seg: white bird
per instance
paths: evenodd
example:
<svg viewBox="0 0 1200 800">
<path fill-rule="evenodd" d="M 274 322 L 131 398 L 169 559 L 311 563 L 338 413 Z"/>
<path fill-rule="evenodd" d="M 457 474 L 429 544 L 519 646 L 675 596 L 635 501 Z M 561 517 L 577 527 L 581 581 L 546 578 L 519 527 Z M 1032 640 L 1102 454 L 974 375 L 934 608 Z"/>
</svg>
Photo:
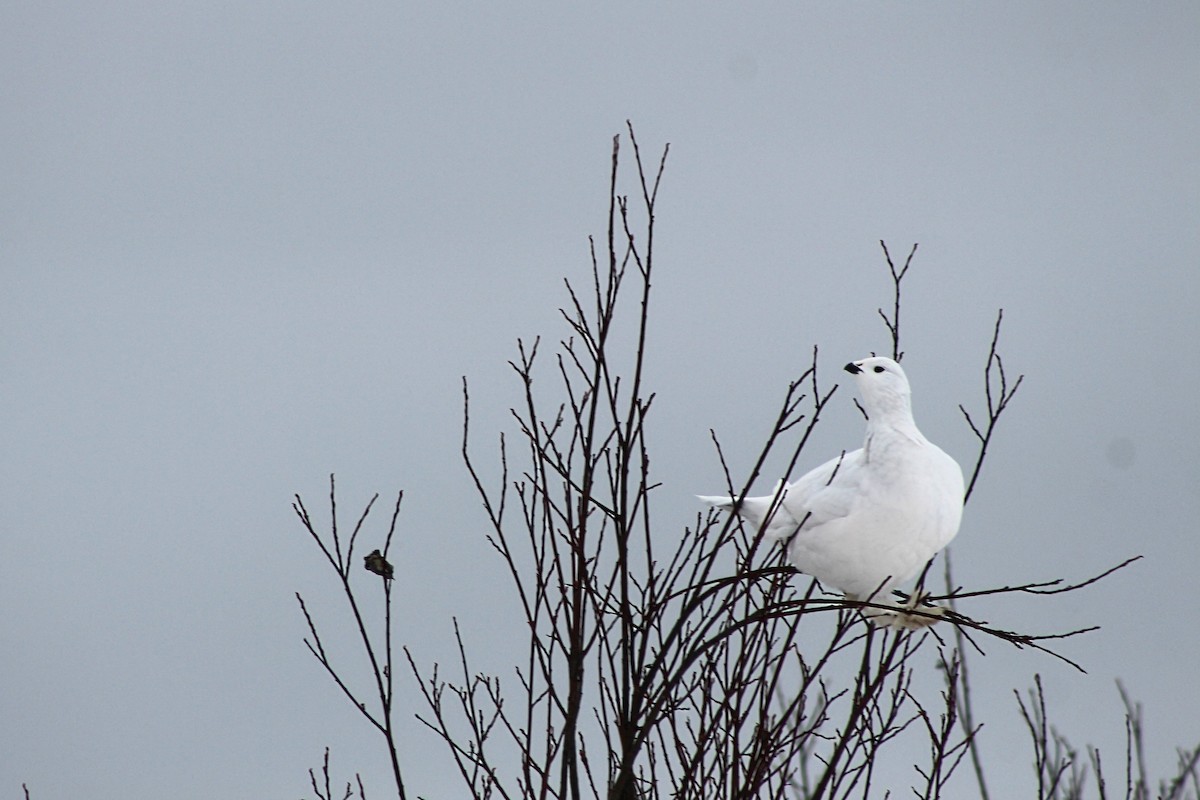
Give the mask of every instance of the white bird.
<svg viewBox="0 0 1200 800">
<path fill-rule="evenodd" d="M 911 628 L 932 624 L 942 609 L 922 604 L 920 614 L 905 614 L 920 602 L 916 594 L 902 607 L 891 600 L 891 590 L 916 575 L 959 531 L 964 499 L 964 483 L 961 469 L 955 460 L 923 436 L 912 419 L 910 383 L 900 365 L 888 357 L 871 357 L 847 364 L 844 369 L 854 375 L 868 416 L 864 447 L 832 459 L 766 497 L 699 497 L 715 507 L 732 510 L 765 535 L 785 543 L 790 562 L 800 571 L 845 594 L 848 599 L 897 607 L 896 613 L 864 608 L 862 613 L 877 624 Z"/>
</svg>

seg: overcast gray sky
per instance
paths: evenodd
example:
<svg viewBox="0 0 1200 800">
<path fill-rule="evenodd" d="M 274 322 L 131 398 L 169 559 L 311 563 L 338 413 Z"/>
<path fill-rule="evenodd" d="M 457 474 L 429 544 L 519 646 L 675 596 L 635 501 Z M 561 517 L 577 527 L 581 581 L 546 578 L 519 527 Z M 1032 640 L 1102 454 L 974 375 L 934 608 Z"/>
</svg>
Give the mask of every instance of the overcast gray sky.
<svg viewBox="0 0 1200 800">
<path fill-rule="evenodd" d="M 328 628 L 344 619 L 318 554 L 290 514 L 292 492 L 322 510 L 328 472 L 337 472 L 347 516 L 373 493 L 405 488 L 402 637 L 425 663 L 449 655 L 453 614 L 485 664 L 501 670 L 520 628 L 459 455 L 461 375 L 472 378 L 477 455 L 485 462 L 518 394 L 506 364 L 518 336 L 561 336 L 562 278 L 585 276 L 588 234 L 603 232 L 610 139 L 631 118 L 647 153 L 672 143 L 660 201 L 652 386 L 659 393 L 653 441 L 662 537 L 679 536 L 698 510 L 692 495 L 723 488 L 707 429 L 716 429 L 735 470 L 748 468 L 784 389 L 819 343 L 824 371 L 888 346 L 875 309 L 889 298 L 878 242 L 921 248 L 906 288 L 904 344 L 922 430 L 963 462 L 974 449 L 955 406 L 980 407 L 982 365 L 996 308 L 1006 309 L 1002 350 L 1011 371 L 1026 374 L 953 548 L 959 579 L 969 587 L 1092 574 L 1136 553 L 1145 561 L 1070 599 L 984 603 L 963 610 L 1008 627 L 1057 631 L 1099 622 L 1104 630 L 1062 647 L 1090 671 L 1082 678 L 1049 657 L 994 645 L 974 666 L 993 759 L 1025 778 L 1030 758 L 1010 692 L 1045 674 L 1052 712 L 1072 739 L 1100 743 L 1118 765 L 1124 737 L 1115 677 L 1144 702 L 1156 770 L 1200 736 L 1196 586 L 1200 366 L 1188 353 L 1200 337 L 1200 10 L 1195 3 L 741 4 L 726 10 L 616 2 L 592 10 L 524 4 L 6 3 L 0 10 L 0 414 L 0 793 L 12 797 L 26 781 L 37 798 L 301 797 L 327 743 L 339 774 L 360 770 L 377 795 L 387 780 L 382 748 L 306 654 L 293 591 L 302 590 Z M 413 727 L 408 746 L 411 788 L 431 798 L 462 796 L 441 747 Z M 862 426 L 844 391 L 803 466 L 857 444 Z"/>
</svg>

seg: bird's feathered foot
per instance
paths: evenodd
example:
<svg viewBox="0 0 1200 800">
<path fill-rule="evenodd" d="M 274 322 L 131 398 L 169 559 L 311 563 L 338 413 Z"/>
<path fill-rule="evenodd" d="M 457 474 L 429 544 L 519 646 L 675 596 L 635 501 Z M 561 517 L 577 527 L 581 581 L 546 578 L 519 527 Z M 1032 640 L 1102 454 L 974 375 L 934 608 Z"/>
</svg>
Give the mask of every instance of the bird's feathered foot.
<svg viewBox="0 0 1200 800">
<path fill-rule="evenodd" d="M 919 630 L 936 624 L 943 616 L 946 609 L 926 602 L 929 592 L 914 592 L 887 623 L 891 628 L 901 630 Z"/>
<path fill-rule="evenodd" d="M 863 617 L 876 627 L 884 627 L 896 630 L 919 630 L 936 624 L 944 615 L 947 609 L 924 602 L 929 593 L 920 592 L 912 594 L 905 603 L 897 606 L 895 611 L 864 607 L 860 609 Z M 846 599 L 853 601 L 862 601 L 857 595 L 847 594 Z"/>
</svg>

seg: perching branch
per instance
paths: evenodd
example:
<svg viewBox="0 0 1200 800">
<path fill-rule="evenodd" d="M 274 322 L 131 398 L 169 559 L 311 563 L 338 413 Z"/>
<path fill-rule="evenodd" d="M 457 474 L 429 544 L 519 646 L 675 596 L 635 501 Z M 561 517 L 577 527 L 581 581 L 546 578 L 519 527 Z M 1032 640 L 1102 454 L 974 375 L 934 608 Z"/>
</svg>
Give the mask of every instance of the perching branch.
<svg viewBox="0 0 1200 800">
<path fill-rule="evenodd" d="M 369 663 L 375 698 L 369 706 L 362 691 L 352 687 L 350 680 L 335 666 L 322 641 L 315 623 L 302 596 L 297 591 L 296 596 L 310 632 L 310 638 L 305 639 L 305 645 L 342 693 L 374 728 L 382 734 L 386 742 L 399 799 L 406 800 L 406 792 L 398 754 L 397 732 L 393 721 L 393 660 L 391 600 L 392 580 L 386 577 L 372 578 L 382 584 L 384 615 L 383 647 L 381 651 L 364 618 L 351 576 L 362 574 L 352 570 L 354 545 L 378 496 L 374 495 L 363 509 L 344 550 L 338 533 L 335 479 L 330 475 L 330 532 L 328 540 L 319 533 L 299 494 L 294 497 L 293 510 L 337 575 Z M 380 556 L 390 575 L 390 565 L 386 560 L 396 528 L 403 496 L 402 490 L 397 497 Z M 372 566 L 372 555 L 365 558 L 368 571 Z"/>
</svg>

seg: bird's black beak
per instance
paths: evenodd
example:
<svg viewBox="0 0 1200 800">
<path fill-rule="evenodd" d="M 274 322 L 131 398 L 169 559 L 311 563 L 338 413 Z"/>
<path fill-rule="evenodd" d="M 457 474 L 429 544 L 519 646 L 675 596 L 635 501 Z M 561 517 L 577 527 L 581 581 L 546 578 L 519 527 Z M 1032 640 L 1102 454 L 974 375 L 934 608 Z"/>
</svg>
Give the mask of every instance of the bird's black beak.
<svg viewBox="0 0 1200 800">
<path fill-rule="evenodd" d="M 849 363 L 845 365 L 844 370 L 852 374 L 858 374 L 862 372 L 860 367 L 853 363 Z"/>
</svg>

